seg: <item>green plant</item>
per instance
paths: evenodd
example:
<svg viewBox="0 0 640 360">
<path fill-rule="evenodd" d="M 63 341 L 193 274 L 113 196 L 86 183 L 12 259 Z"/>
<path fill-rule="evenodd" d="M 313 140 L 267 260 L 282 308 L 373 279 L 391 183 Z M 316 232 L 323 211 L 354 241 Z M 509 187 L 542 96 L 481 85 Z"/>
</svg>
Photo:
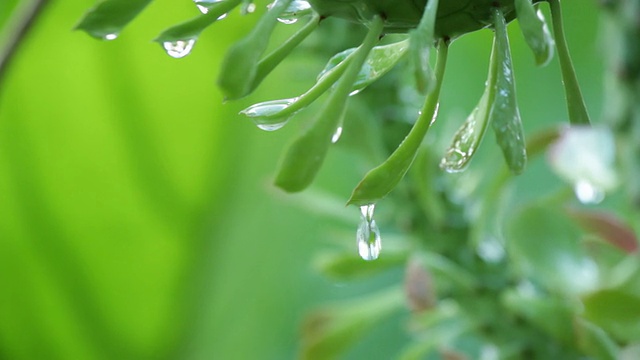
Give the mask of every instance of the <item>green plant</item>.
<svg viewBox="0 0 640 360">
<path fill-rule="evenodd" d="M 544 133 L 531 135 L 526 143 L 515 99 L 515 87 L 505 23 L 517 17 L 538 64 L 549 62 L 552 39 L 529 1 L 518 1 L 497 7 L 491 2 L 479 2 L 470 22 L 465 9 L 456 9 L 463 15 L 450 23 L 438 17 L 438 2 L 418 3 L 424 14 L 411 11 L 417 2 L 401 2 L 379 9 L 371 2 L 311 2 L 318 15 L 301 1 L 277 2 L 248 36 L 231 49 L 218 82 L 230 100 L 244 96 L 256 88 L 268 73 L 329 14 L 365 23 L 369 29 L 361 46 L 334 56 L 309 92 L 295 98 L 257 104 L 243 111 L 263 128 L 273 131 L 325 92 L 330 92 L 325 105 L 302 135 L 294 140 L 279 170 L 275 184 L 288 191 L 300 191 L 311 183 L 339 129 L 350 126 L 348 118 L 343 120 L 348 96 L 372 85 L 358 97 L 374 109 L 414 82 L 425 99 L 418 120 L 389 122 L 379 117 L 366 126 L 380 130 L 381 135 L 367 138 L 387 159 L 368 173 L 354 191 L 348 202 L 362 207 L 362 221 L 357 233 L 362 257 L 375 260 L 380 250 L 379 226 L 373 218 L 373 204 L 388 196 L 392 199 L 384 221 L 387 231 L 404 234 L 400 247 L 390 249 L 375 262 L 365 265 L 345 253 L 324 254 L 317 264 L 322 272 L 339 279 L 351 279 L 399 266 L 406 266 L 405 295 L 396 287 L 372 296 L 314 312 L 305 327 L 302 355 L 308 358 L 332 358 L 383 317 L 400 310 L 405 299 L 411 304 L 414 339 L 402 356 L 409 358 L 436 356 L 479 358 L 482 354 L 498 352 L 501 358 L 616 358 L 620 347 L 638 342 L 636 307 L 639 295 L 634 281 L 639 266 L 634 254 L 637 241 L 633 232 L 618 218 L 621 213 L 637 214 L 637 208 L 624 208 L 616 217 L 586 210 L 564 190 L 524 204 L 507 201 L 506 195 L 517 180 L 503 167 L 482 167 L 457 178 L 436 170 L 439 166 L 452 173 L 467 169 L 491 123 L 511 174 L 522 173 L 526 161 L 551 147 L 551 165 L 571 184 L 582 203 L 597 201 L 621 181 L 612 169 L 615 144 L 611 132 L 601 128 L 553 128 Z M 454 136 L 441 161 L 438 143 L 423 141 L 435 117 L 449 43 L 454 38 L 486 26 L 494 27 L 495 37 L 487 84 L 478 105 Z M 192 48 L 201 31 L 237 5 L 250 12 L 251 2 L 224 1 L 198 4 L 209 7 L 207 14 L 163 33 L 158 40 L 171 56 L 183 56 Z M 112 39 L 148 2 L 105 1 L 88 14 L 79 26 L 97 37 Z M 572 126 L 589 123 L 562 33 L 558 0 L 550 3 Z M 290 40 L 263 58 L 268 37 L 279 17 L 287 23 L 303 14 L 310 19 Z M 398 80 L 374 89 L 373 82 L 386 73 Z M 436 42 L 438 54 L 434 72 L 430 69 L 429 52 Z M 385 31 L 410 33 L 389 36 L 377 47 L 377 38 Z M 391 71 L 398 64 L 409 64 L 409 75 Z M 484 179 L 479 185 L 468 184 L 473 176 Z M 392 141 L 407 136 L 399 146 Z"/>
</svg>

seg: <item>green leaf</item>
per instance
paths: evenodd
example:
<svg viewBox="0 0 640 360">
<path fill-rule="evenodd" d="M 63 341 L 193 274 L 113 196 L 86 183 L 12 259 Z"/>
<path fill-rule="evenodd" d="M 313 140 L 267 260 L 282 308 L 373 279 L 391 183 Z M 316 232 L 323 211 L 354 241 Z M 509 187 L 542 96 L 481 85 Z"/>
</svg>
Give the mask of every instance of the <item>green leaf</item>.
<svg viewBox="0 0 640 360">
<path fill-rule="evenodd" d="M 603 329 L 581 318 L 576 318 L 575 324 L 578 348 L 586 354 L 591 356 L 593 359 L 604 360 L 615 360 L 619 359 L 619 349 L 617 345 Z"/>
<path fill-rule="evenodd" d="M 416 360 L 428 358 L 427 355 L 433 354 L 437 351 L 450 344 L 463 334 L 473 328 L 473 324 L 465 315 L 463 311 L 457 303 L 451 300 L 444 300 L 439 302 L 437 307 L 431 310 L 421 313 L 412 319 L 412 327 L 416 327 L 418 331 L 416 335 L 417 340 L 405 348 L 400 354 L 399 359 L 404 360 Z"/>
<path fill-rule="evenodd" d="M 451 144 L 441 162 L 439 167 L 448 172 L 456 172 L 463 171 L 467 167 L 480 144 L 483 138 L 489 123 L 491 107 L 494 101 L 496 93 L 496 74 L 498 65 L 496 52 L 497 50 L 496 41 L 493 42 L 489 73 L 484 92 L 478 104 L 454 136 Z"/>
<path fill-rule="evenodd" d="M 547 207 L 536 205 L 524 209 L 516 214 L 506 225 L 506 237 L 508 249 L 514 262 L 524 273 L 552 290 L 572 295 L 587 292 L 597 287 L 599 278 L 599 271 L 592 259 L 588 257 L 579 242 L 582 232 L 563 211 L 554 207 Z"/>
<path fill-rule="evenodd" d="M 314 267 L 322 274 L 332 279 L 342 281 L 359 279 L 375 275 L 403 264 L 406 260 L 407 255 L 403 252 L 387 252 L 375 261 L 362 261 L 362 258 L 351 252 L 326 252 L 318 255 L 314 262 Z"/>
<path fill-rule="evenodd" d="M 378 322 L 404 306 L 404 299 L 402 291 L 396 287 L 361 299 L 353 299 L 347 302 L 325 307 L 312 312 L 304 321 L 302 332 L 302 346 L 300 358 L 306 360 L 318 360 L 333 359 L 354 343 Z"/>
<path fill-rule="evenodd" d="M 356 48 L 343 51 L 333 56 L 318 76 L 316 84 L 304 94 L 294 98 L 269 101 L 255 104 L 244 110 L 241 113 L 253 119 L 263 130 L 277 130 L 294 114 L 308 106 L 325 92 L 343 75 L 355 52 Z M 388 45 L 375 47 L 371 51 L 357 76 L 357 78 L 351 88 L 351 94 L 362 90 L 385 74 L 403 57 L 407 49 L 407 41 L 402 41 Z M 258 74 L 262 73 L 259 68 Z"/>
<path fill-rule="evenodd" d="M 617 339 L 625 342 L 630 341 L 634 341 L 640 338 L 640 296 L 627 292 L 625 288 L 618 289 L 606 289 L 595 292 L 582 299 L 585 307 L 584 317 L 599 326 Z"/>
<path fill-rule="evenodd" d="M 428 130 L 435 119 L 439 98 L 439 94 L 444 74 L 448 50 L 447 45 L 444 41 L 440 41 L 438 52 L 438 61 L 436 65 L 436 84 L 434 90 L 427 95 L 421 114 L 408 135 L 387 160 L 377 167 L 368 172 L 353 191 L 348 203 L 360 206 L 374 203 L 386 196 L 402 179 L 410 167 L 417 153 L 421 143 Z"/>
<path fill-rule="evenodd" d="M 349 94 L 359 72 L 369 53 L 378 40 L 383 28 L 383 20 L 376 16 L 370 25 L 370 29 L 361 46 L 355 51 L 354 56 L 346 71 L 331 94 L 325 106 L 320 112 L 312 125 L 299 137 L 291 144 L 282 162 L 275 181 L 275 185 L 288 192 L 297 192 L 306 188 L 314 179 L 326 155 L 334 133 L 343 116 Z"/>
<path fill-rule="evenodd" d="M 491 109 L 490 118 L 498 143 L 501 148 L 509 169 L 515 174 L 521 173 L 524 169 L 527 160 L 526 147 L 523 128 L 517 104 L 514 72 L 511 57 L 505 18 L 499 9 L 493 9 L 495 32 L 497 72 L 496 79 L 496 97 Z"/>
<path fill-rule="evenodd" d="M 259 61 L 256 73 L 249 91 L 253 91 L 272 70 L 279 64 L 305 39 L 316 29 L 321 18 L 316 14 L 309 21 L 309 22 L 293 35 L 265 57 Z M 294 1 L 291 5 L 298 2 Z"/>
<path fill-rule="evenodd" d="M 536 65 L 543 66 L 549 63 L 553 56 L 553 52 L 554 42 L 542 12 L 536 10 L 530 0 L 516 0 L 515 5 L 518 21 L 525 40 L 535 55 Z"/>
<path fill-rule="evenodd" d="M 575 70 L 573 66 L 565 36 L 561 8 L 559 0 L 549 0 L 549 1 L 557 51 L 560 64 L 567 103 L 570 123 L 573 125 L 587 125 L 591 123 L 576 76 Z"/>
<path fill-rule="evenodd" d="M 381 46 L 377 46 L 372 49 L 361 69 L 352 87 L 352 94 L 359 92 L 383 76 L 395 66 L 405 55 L 409 47 L 409 40 L 403 40 L 390 44 Z M 333 56 L 318 76 L 319 80 L 350 56 L 355 51 L 355 47 L 344 51 Z"/>
<path fill-rule="evenodd" d="M 545 297 L 533 295 L 525 295 L 518 291 L 510 290 L 502 295 L 502 302 L 510 311 L 523 317 L 548 334 L 568 345 L 572 343 L 574 331 L 572 321 L 575 311 L 571 305 L 566 303 L 559 298 L 551 297 Z"/>
<path fill-rule="evenodd" d="M 331 87 L 345 72 L 353 56 L 349 56 L 328 71 L 323 72 L 323 76 L 319 78 L 315 85 L 303 94 L 295 98 L 272 100 L 255 104 L 239 112 L 253 119 L 260 128 L 264 130 L 277 130 L 286 123 L 291 116 L 310 105 L 323 94 L 328 91 Z"/>
<path fill-rule="evenodd" d="M 227 99 L 237 99 L 247 95 L 251 92 L 258 72 L 258 65 L 259 61 L 266 49 L 273 31 L 278 21 L 278 16 L 287 9 L 292 0 L 282 0 L 274 3 L 270 10 L 260 18 L 259 22 L 255 25 L 250 34 L 233 45 L 228 51 L 223 61 L 218 80 L 218 84 L 225 95 Z"/>
<path fill-rule="evenodd" d="M 83 30 L 93 37 L 100 39 L 113 40 L 118 36 L 124 27 L 140 13 L 152 0 L 106 0 L 99 3 L 87 12 L 75 29 Z"/>
<path fill-rule="evenodd" d="M 183 41 L 194 39 L 197 39 L 202 31 L 217 21 L 222 16 L 227 13 L 240 4 L 241 0 L 227 0 L 213 3 L 208 7 L 208 12 L 190 20 L 172 27 L 164 31 L 154 39 L 154 41 L 163 44 L 168 42 Z"/>
<path fill-rule="evenodd" d="M 421 93 L 425 94 L 433 90 L 435 83 L 434 75 L 429 63 L 430 57 L 430 51 L 435 41 L 434 36 L 436 21 L 436 17 L 438 6 L 438 0 L 431 0 L 426 3 L 421 20 L 416 29 L 410 32 L 410 45 L 409 50 L 411 63 L 413 67 L 417 88 Z"/>
</svg>

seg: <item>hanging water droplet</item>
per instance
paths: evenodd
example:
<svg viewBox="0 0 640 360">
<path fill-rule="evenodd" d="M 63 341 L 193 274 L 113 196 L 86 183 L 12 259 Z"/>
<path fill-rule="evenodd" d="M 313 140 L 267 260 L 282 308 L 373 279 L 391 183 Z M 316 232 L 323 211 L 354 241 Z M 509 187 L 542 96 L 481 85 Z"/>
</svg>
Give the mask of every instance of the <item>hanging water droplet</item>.
<svg viewBox="0 0 640 360">
<path fill-rule="evenodd" d="M 604 192 L 599 188 L 595 186 L 591 183 L 584 180 L 580 180 L 575 183 L 574 187 L 574 191 L 577 198 L 581 203 L 586 204 L 596 204 L 601 202 L 604 198 Z"/>
<path fill-rule="evenodd" d="M 267 131 L 274 131 L 283 127 L 288 121 L 293 114 L 282 116 L 278 116 L 279 113 L 287 108 L 297 100 L 297 98 L 292 98 L 288 99 L 283 99 L 264 102 L 255 104 L 240 112 L 240 113 L 249 117 L 253 120 L 260 129 Z"/>
<path fill-rule="evenodd" d="M 207 14 L 212 6 L 214 4 L 224 0 L 193 0 L 197 7 L 199 11 L 203 14 Z M 217 20 L 221 20 L 225 18 L 228 14 L 221 14 L 223 15 L 219 16 Z"/>
<path fill-rule="evenodd" d="M 359 255 L 365 260 L 368 261 L 377 259 L 381 250 L 381 235 L 373 216 L 375 205 L 373 204 L 360 206 L 361 216 L 361 220 L 357 230 L 356 236 Z"/>
<path fill-rule="evenodd" d="M 162 44 L 167 54 L 174 58 L 181 58 L 189 54 L 193 47 L 195 43 L 195 39 L 187 39 L 189 40 L 167 41 Z"/>
<path fill-rule="evenodd" d="M 115 40 L 118 36 L 118 34 L 114 33 L 110 33 L 112 34 L 106 34 L 103 38 L 103 39 L 108 41 Z"/>
<path fill-rule="evenodd" d="M 341 126 L 339 126 L 336 130 L 332 136 L 331 142 L 333 143 L 337 143 L 339 140 L 341 136 L 343 131 L 343 127 Z"/>
<path fill-rule="evenodd" d="M 284 24 L 293 24 L 297 22 L 299 18 L 310 13 L 311 11 L 311 6 L 309 2 L 304 0 L 293 0 L 290 4 L 285 11 L 280 14 L 277 20 Z M 275 3 L 275 2 L 268 6 L 270 9 Z"/>
</svg>

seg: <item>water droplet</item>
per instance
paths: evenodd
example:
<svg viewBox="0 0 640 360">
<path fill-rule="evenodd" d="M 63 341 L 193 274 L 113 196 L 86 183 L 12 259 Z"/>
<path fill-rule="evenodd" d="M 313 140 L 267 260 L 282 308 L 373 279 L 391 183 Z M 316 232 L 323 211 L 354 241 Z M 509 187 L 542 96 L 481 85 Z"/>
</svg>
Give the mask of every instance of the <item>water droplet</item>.
<svg viewBox="0 0 640 360">
<path fill-rule="evenodd" d="M 249 117 L 253 120 L 260 129 L 267 131 L 274 131 L 283 127 L 288 121 L 293 114 L 291 114 L 284 116 L 277 116 L 280 112 L 287 108 L 297 100 L 297 98 L 291 98 L 289 99 L 283 99 L 264 102 L 255 104 L 240 112 L 240 113 Z"/>
<path fill-rule="evenodd" d="M 311 6 L 309 2 L 304 0 L 293 0 L 290 4 L 285 11 L 280 14 L 277 20 L 284 24 L 293 24 L 297 22 L 299 18 L 310 13 L 311 11 Z M 275 2 L 268 6 L 270 9 L 275 3 Z"/>
<path fill-rule="evenodd" d="M 197 7 L 200 12 L 204 14 L 207 14 L 212 6 L 213 6 L 213 4 L 224 0 L 193 0 Z M 223 15 L 219 16 L 217 20 L 221 20 L 225 18 L 228 14 L 221 14 Z"/>
<path fill-rule="evenodd" d="M 167 53 L 169 55 L 174 58 L 181 58 L 189 54 L 193 47 L 195 43 L 195 39 L 189 39 L 187 40 L 169 41 L 162 43 L 163 47 Z"/>
<path fill-rule="evenodd" d="M 574 187 L 574 191 L 577 198 L 581 203 L 586 204 L 596 204 L 601 202 L 604 198 L 604 192 L 599 188 L 595 186 L 591 183 L 584 180 L 580 180 L 575 183 Z"/>
<path fill-rule="evenodd" d="M 332 137 L 331 142 L 334 143 L 338 142 L 341 136 L 343 131 L 343 127 L 341 126 L 339 126 L 336 130 Z"/>
<path fill-rule="evenodd" d="M 371 204 L 369 205 L 360 206 L 361 216 L 361 220 L 357 230 L 357 236 L 356 234 L 359 255 L 365 260 L 370 261 L 378 258 L 381 248 L 381 239 L 380 232 L 374 219 L 373 216 L 375 205 Z"/>
<path fill-rule="evenodd" d="M 115 40 L 118 36 L 118 34 L 114 33 L 110 33 L 112 34 L 106 34 L 103 38 L 103 39 L 108 41 Z"/>
</svg>

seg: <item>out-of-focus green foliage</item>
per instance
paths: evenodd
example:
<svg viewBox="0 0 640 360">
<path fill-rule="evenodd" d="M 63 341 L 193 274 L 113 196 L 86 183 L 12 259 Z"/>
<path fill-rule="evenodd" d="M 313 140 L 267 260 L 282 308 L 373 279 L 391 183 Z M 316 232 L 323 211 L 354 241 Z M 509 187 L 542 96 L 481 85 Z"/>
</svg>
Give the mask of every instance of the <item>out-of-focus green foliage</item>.
<svg viewBox="0 0 640 360">
<path fill-rule="evenodd" d="M 284 197 L 268 183 L 285 141 L 300 130 L 293 126 L 273 134 L 261 133 L 237 111 L 258 100 L 290 97 L 309 87 L 332 53 L 354 47 L 344 35 L 351 29 L 330 20 L 261 85 L 251 99 L 226 104 L 214 83 L 225 51 L 250 30 L 259 17 L 232 13 L 203 34 L 188 57 L 174 60 L 149 41 L 162 29 L 199 14 L 189 0 L 181 4 L 154 2 L 112 42 L 99 42 L 71 29 L 86 10 L 86 5 L 53 1 L 24 41 L 0 89 L 0 319 L 0 358 L 122 359 L 193 358 L 250 359 L 331 358 L 346 349 L 345 358 L 423 358 L 429 354 L 527 354 L 531 345 L 548 358 L 572 358 L 581 353 L 597 358 L 616 358 L 619 343 L 638 343 L 638 260 L 618 248 L 614 234 L 634 232 L 621 226 L 632 212 L 620 211 L 622 220 L 610 221 L 590 213 L 565 212 L 559 205 L 569 202 L 566 190 L 540 156 L 506 188 L 496 146 L 481 149 L 465 174 L 444 176 L 437 171 L 437 154 L 421 151 L 409 176 L 393 196 L 380 202 L 377 218 L 385 243 L 379 263 L 358 265 L 353 244 L 358 213 L 343 210 L 344 200 L 363 173 L 393 150 L 408 130 L 402 119 L 414 118 L 418 110 L 410 90 L 400 94 L 385 92 L 386 81 L 402 76 L 393 73 L 363 91 L 363 99 L 380 93 L 390 107 L 350 99 L 342 138 L 331 152 L 310 194 Z M 488 31 L 464 36 L 451 45 L 439 119 L 423 145 L 444 155 L 448 140 L 481 96 L 492 37 Z M 567 120 L 557 59 L 548 68 L 536 69 L 516 23 L 509 27 L 521 115 L 527 135 Z M 591 114 L 601 113 L 602 73 L 595 4 L 565 1 L 566 34 Z M 422 266 L 405 283 L 409 303 L 422 304 L 421 313 L 410 314 L 396 285 L 405 281 L 399 265 L 409 252 L 417 254 Z M 625 195 L 614 193 L 600 206 L 600 210 L 621 210 Z M 275 30 L 275 43 L 289 37 L 299 26 Z M 335 303 L 315 311 L 303 322 L 303 313 L 324 299 Z M 601 221 L 595 230 L 571 221 L 574 217 Z M 6 23 L 5 11 L 16 1 L 0 3 L 0 25 Z M 312 264 L 335 280 L 326 281 L 315 274 Z M 506 235 L 507 262 L 500 243 L 492 240 Z M 311 261 L 317 250 L 330 250 L 319 261 Z M 504 218 L 511 224 L 505 229 L 495 224 Z M 312 104 L 307 115 L 320 109 Z M 383 131 L 385 143 L 376 142 Z"/>
</svg>

